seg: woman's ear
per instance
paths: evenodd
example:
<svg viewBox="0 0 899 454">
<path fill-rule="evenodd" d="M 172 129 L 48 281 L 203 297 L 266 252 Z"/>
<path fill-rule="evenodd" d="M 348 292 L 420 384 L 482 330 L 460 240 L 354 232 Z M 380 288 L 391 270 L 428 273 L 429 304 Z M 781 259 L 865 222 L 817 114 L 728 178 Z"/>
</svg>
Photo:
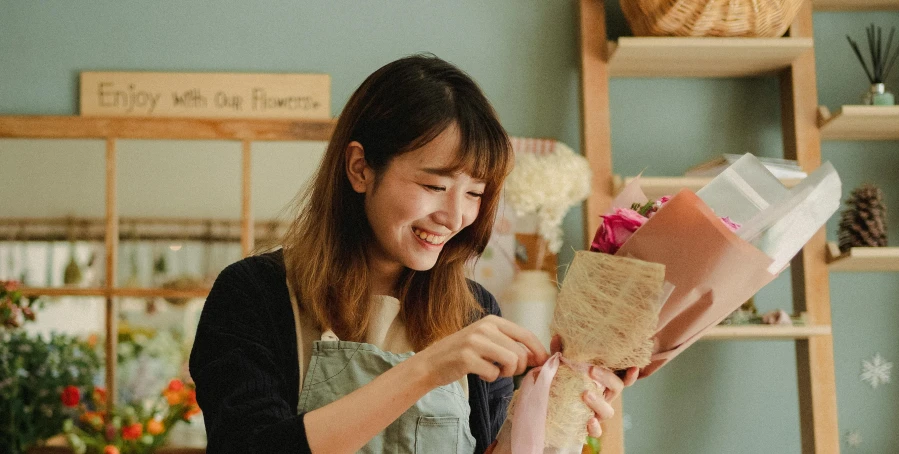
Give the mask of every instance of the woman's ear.
<svg viewBox="0 0 899 454">
<path fill-rule="evenodd" d="M 347 176 L 353 189 L 358 193 L 365 193 L 373 183 L 374 177 L 374 173 L 368 165 L 365 159 L 364 150 L 361 144 L 357 141 L 353 141 L 348 144 L 345 154 L 345 163 Z"/>
</svg>

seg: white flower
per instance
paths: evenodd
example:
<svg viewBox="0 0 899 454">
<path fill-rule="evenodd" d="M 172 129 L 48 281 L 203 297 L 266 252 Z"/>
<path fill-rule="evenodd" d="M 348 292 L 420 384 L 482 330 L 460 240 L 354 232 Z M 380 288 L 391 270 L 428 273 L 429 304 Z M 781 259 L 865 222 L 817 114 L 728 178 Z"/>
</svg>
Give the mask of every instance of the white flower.
<svg viewBox="0 0 899 454">
<path fill-rule="evenodd" d="M 588 161 L 582 156 L 576 154 L 563 143 L 555 142 L 554 151 L 542 154 L 522 152 L 516 153 L 516 160 L 514 169 L 506 180 L 504 187 L 506 200 L 519 216 L 527 214 L 536 214 L 538 221 L 538 232 L 548 243 L 548 249 L 556 254 L 562 246 L 562 234 L 561 223 L 570 207 L 584 200 L 589 195 L 591 174 Z"/>
<path fill-rule="evenodd" d="M 886 361 L 878 352 L 872 359 L 871 361 L 863 361 L 863 372 L 860 377 L 864 381 L 868 383 L 872 388 L 876 388 L 880 385 L 885 384 L 890 382 L 890 372 L 892 367 L 892 363 Z"/>
</svg>

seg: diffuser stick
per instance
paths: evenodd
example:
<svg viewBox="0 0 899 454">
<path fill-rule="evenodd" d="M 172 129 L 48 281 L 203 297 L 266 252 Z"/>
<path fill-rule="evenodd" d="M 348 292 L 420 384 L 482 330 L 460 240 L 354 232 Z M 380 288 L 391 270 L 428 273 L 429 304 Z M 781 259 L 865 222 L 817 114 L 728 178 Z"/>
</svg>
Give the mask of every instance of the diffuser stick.
<svg viewBox="0 0 899 454">
<path fill-rule="evenodd" d="M 872 84 L 875 82 L 871 73 L 868 69 L 867 65 L 860 51 L 859 47 L 857 43 L 851 39 L 851 37 L 847 35 L 847 39 L 858 58 L 869 80 Z"/>
<path fill-rule="evenodd" d="M 891 53 L 891 49 L 894 35 L 896 29 L 894 25 L 891 29 L 889 36 L 888 36 L 886 48 L 884 52 L 884 57 L 883 62 L 889 62 Z M 890 66 L 888 63 L 883 69 L 882 72 L 883 79 L 885 80 L 889 72 Z"/>
</svg>

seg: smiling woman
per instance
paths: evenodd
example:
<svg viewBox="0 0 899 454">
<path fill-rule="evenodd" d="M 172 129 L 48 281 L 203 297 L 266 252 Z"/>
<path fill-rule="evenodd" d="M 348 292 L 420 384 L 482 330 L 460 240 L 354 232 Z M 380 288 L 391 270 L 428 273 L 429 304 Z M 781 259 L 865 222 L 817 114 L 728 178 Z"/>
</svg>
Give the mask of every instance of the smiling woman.
<svg viewBox="0 0 899 454">
<path fill-rule="evenodd" d="M 283 240 L 283 249 L 242 260 L 224 269 L 211 290 L 200 321 L 191 357 L 191 374 L 197 385 L 197 398 L 206 418 L 209 452 L 485 452 L 491 445 L 506 453 L 509 446 L 497 440 L 513 389 L 511 377 L 546 361 L 548 354 L 534 334 L 502 318 L 494 296 L 466 277 L 466 265 L 482 253 L 489 240 L 503 180 L 511 170 L 513 157 L 510 141 L 483 93 L 463 71 L 433 56 L 411 56 L 386 65 L 368 77 L 347 102 L 314 180 L 298 199 L 298 215 Z M 597 413 L 608 417 L 611 408 L 602 398 L 586 402 Z M 606 384 L 611 389 L 621 388 L 621 380 Z"/>
</svg>

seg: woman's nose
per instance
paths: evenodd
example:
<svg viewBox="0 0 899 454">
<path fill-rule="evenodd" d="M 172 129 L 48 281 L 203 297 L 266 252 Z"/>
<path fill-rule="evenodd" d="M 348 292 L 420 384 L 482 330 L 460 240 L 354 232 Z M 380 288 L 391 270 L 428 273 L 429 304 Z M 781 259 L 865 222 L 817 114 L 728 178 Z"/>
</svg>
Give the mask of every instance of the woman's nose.
<svg viewBox="0 0 899 454">
<path fill-rule="evenodd" d="M 442 209 L 438 213 L 439 217 L 438 222 L 453 232 L 460 230 L 463 225 L 465 214 L 465 194 L 457 194 L 447 193 Z"/>
</svg>

